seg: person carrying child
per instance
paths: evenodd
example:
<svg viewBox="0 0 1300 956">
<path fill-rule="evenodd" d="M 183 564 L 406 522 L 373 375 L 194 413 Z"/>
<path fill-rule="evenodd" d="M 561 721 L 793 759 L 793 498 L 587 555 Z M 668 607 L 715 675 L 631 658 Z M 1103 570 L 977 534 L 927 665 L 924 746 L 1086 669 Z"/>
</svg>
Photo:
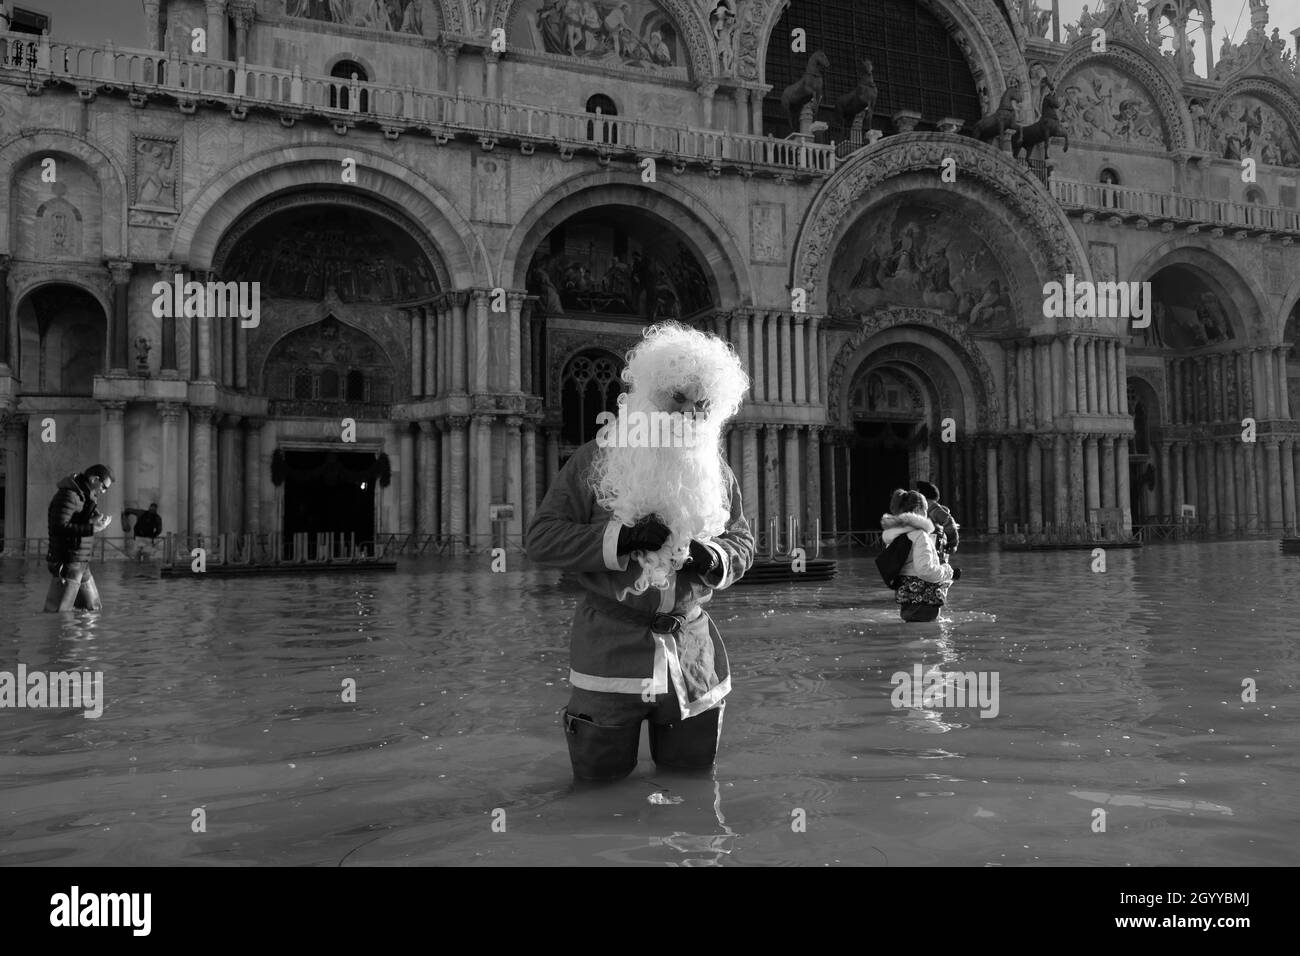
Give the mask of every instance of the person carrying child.
<svg viewBox="0 0 1300 956">
<path fill-rule="evenodd" d="M 960 569 L 941 562 L 936 540 L 936 527 L 927 514 L 928 502 L 920 492 L 898 489 L 892 494 L 890 513 L 882 516 L 881 524 L 884 531 L 882 540 L 886 553 L 898 561 L 907 545 L 898 539 L 905 537 L 911 549 L 888 584 L 895 589 L 902 620 L 910 622 L 927 622 L 936 620 L 940 607 L 946 603 L 946 596 L 951 583 L 960 577 Z"/>
</svg>

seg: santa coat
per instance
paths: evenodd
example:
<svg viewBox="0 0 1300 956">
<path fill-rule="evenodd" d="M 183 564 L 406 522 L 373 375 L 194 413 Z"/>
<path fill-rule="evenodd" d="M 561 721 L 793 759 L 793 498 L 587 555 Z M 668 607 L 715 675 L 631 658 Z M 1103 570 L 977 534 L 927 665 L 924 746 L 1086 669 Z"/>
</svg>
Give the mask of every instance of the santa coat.
<svg viewBox="0 0 1300 956">
<path fill-rule="evenodd" d="M 882 545 L 887 548 L 900 535 L 907 534 L 913 543 L 908 561 L 900 568 L 899 577 L 916 577 L 927 582 L 939 584 L 951 584 L 953 571 L 950 565 L 941 563 L 934 541 L 935 526 L 929 518 L 915 513 L 906 513 L 898 515 L 883 515 L 881 521 L 883 530 Z"/>
<path fill-rule="evenodd" d="M 676 693 L 684 719 L 697 715 L 717 705 L 731 690 L 729 664 L 721 636 L 704 607 L 715 589 L 726 589 L 742 577 L 753 563 L 754 541 L 743 512 L 738 482 L 724 462 L 723 468 L 730 495 L 730 515 L 725 533 L 704 543 L 717 560 L 713 571 L 702 577 L 689 566 L 671 574 L 666 592 L 652 587 L 638 595 L 631 590 L 643 569 L 630 555 L 616 554 L 621 523 L 596 502 L 590 471 L 599 448 L 595 440 L 582 446 L 559 473 L 530 524 L 524 541 L 527 554 L 534 563 L 570 571 L 584 590 L 571 627 L 571 685 L 585 690 L 638 695 L 648 700 L 651 694 Z M 677 634 L 651 632 L 656 615 L 675 614 L 686 621 Z"/>
</svg>

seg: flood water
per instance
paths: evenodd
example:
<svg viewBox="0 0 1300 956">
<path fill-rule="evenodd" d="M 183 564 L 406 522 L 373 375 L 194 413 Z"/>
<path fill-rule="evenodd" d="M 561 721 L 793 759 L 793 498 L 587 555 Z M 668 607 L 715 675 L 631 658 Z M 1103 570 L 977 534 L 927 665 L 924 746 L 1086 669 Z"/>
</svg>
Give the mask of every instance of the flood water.
<svg viewBox="0 0 1300 956">
<path fill-rule="evenodd" d="M 489 559 L 406 561 L 396 573 L 162 581 L 148 564 L 95 565 L 106 611 L 62 617 L 39 612 L 49 577 L 39 562 L 0 561 L 0 669 L 103 671 L 105 704 L 99 720 L 71 710 L 0 709 L 0 864 L 373 865 L 447 864 L 834 865 L 1300 865 L 1300 676 L 1295 597 L 1300 591 L 1300 558 L 1281 556 L 1276 541 L 1155 546 L 1108 553 L 1106 573 L 1093 573 L 1089 552 L 958 554 L 964 572 L 939 623 L 903 625 L 867 554 L 843 557 L 834 583 L 767 590 L 742 586 L 715 595 L 712 611 L 727 641 L 734 677 L 716 770 L 703 778 L 656 772 L 643 732 L 641 764 L 624 783 L 575 790 L 558 716 L 568 694 L 567 624 L 578 596 L 548 570 L 487 571 Z M 998 676 L 998 714 L 984 719 L 977 707 L 892 707 L 892 674 L 974 671 Z M 355 703 L 341 700 L 346 678 L 356 681 Z M 1246 677 L 1256 684 L 1254 703 L 1241 700 Z"/>
</svg>

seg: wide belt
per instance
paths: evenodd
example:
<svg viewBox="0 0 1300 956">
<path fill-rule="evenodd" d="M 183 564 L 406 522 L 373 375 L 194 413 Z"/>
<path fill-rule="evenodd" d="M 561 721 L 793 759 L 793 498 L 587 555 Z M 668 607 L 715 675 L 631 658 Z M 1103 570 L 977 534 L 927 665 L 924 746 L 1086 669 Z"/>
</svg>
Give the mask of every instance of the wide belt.
<svg viewBox="0 0 1300 956">
<path fill-rule="evenodd" d="M 648 627 L 652 633 L 677 635 L 682 631 L 686 624 L 698 618 L 703 612 L 702 606 L 696 605 L 684 613 L 673 614 L 635 609 L 605 596 L 587 592 L 587 601 L 594 608 L 604 614 L 627 623 Z"/>
</svg>

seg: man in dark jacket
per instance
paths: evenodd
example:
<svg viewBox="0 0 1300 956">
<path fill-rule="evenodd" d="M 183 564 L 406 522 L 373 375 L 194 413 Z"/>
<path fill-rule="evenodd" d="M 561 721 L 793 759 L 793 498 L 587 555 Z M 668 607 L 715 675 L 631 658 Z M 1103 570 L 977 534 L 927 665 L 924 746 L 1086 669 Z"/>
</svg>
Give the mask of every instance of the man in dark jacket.
<svg viewBox="0 0 1300 956">
<path fill-rule="evenodd" d="M 68 611 L 75 609 L 101 610 L 100 597 L 89 567 L 90 537 L 108 527 L 113 518 L 98 511 L 97 501 L 113 485 L 114 477 L 108 466 L 96 464 L 85 471 L 62 479 L 50 504 L 48 514 L 49 549 L 47 553 L 47 567 L 53 577 L 45 603 L 45 612 Z"/>
<path fill-rule="evenodd" d="M 948 508 L 939 503 L 940 493 L 938 487 L 927 481 L 917 481 L 916 488 L 927 500 L 927 517 L 942 534 L 939 550 L 944 557 L 956 551 L 959 543 L 958 531 L 959 527 Z"/>
</svg>

